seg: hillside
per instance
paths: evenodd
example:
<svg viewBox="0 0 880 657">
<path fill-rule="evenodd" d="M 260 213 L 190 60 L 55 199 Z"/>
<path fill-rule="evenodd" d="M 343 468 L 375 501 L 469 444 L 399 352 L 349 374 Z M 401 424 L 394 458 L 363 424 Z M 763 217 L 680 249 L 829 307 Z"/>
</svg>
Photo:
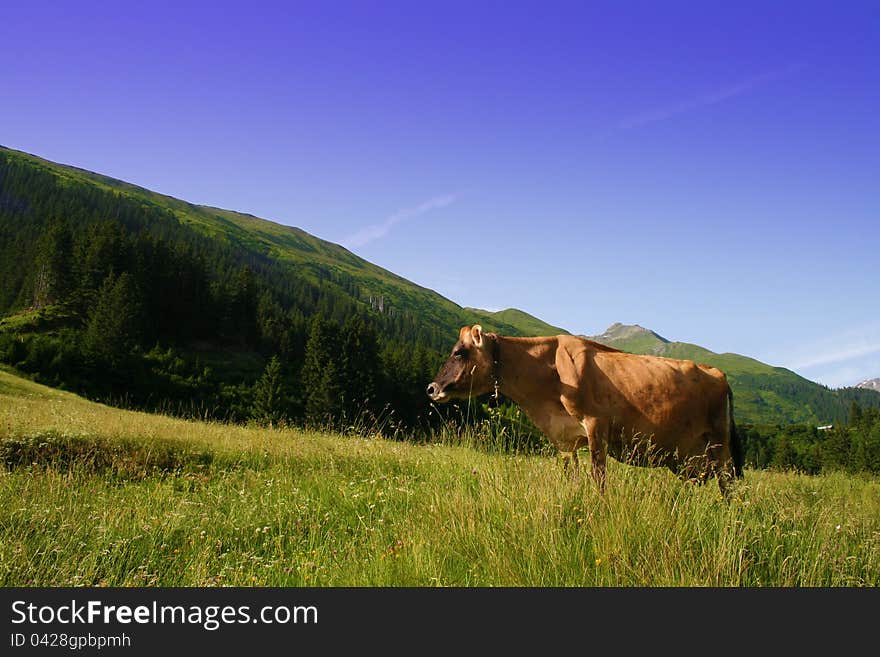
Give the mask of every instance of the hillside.
<svg viewBox="0 0 880 657">
<path fill-rule="evenodd" d="M 880 394 L 876 399 L 866 390 L 851 388 L 833 390 L 800 376 L 785 368 L 768 365 L 752 358 L 732 353 L 718 354 L 698 345 L 682 342 L 671 341 L 644 327 L 614 323 L 603 334 L 588 338 L 628 352 L 689 360 L 718 367 L 726 373 L 735 395 L 736 418 L 741 422 L 757 424 L 798 423 L 828 424 L 845 421 L 853 400 L 866 407 L 880 407 Z"/>
<path fill-rule="evenodd" d="M 521 335 L 528 336 L 538 336 L 568 334 L 566 330 L 549 324 L 521 310 L 514 308 L 493 312 L 474 308 L 466 307 L 465 311 L 472 312 L 477 317 L 487 318 L 493 323 L 511 326 Z"/>
<path fill-rule="evenodd" d="M 258 383 L 273 355 L 280 359 L 281 390 L 267 401 L 277 409 L 265 417 L 315 420 L 376 413 L 412 425 L 423 422 L 430 409 L 423 391 L 463 325 L 476 323 L 505 335 L 553 335 L 567 332 L 514 307 L 497 312 L 465 307 L 365 260 L 342 247 L 294 228 L 238 212 L 196 205 L 115 179 L 0 147 L 0 360 L 42 381 L 115 403 L 242 420 L 258 417 Z M 852 400 L 866 406 L 880 405 L 880 396 L 867 389 L 830 390 L 787 371 L 737 354 L 717 354 L 696 345 L 671 341 L 643 327 L 616 324 L 595 339 L 637 353 L 649 353 L 710 363 L 727 371 L 737 395 L 737 417 L 751 423 L 835 423 L 845 419 Z"/>
<path fill-rule="evenodd" d="M 497 316 L 462 307 L 439 294 L 362 259 L 346 249 L 297 229 L 243 213 L 192 204 L 115 179 L 0 147 L 0 360 L 51 384 L 115 403 L 238 420 L 283 418 L 318 422 L 378 416 L 411 426 L 425 422 L 429 410 L 424 388 L 455 340 L 462 325 L 476 323 L 505 335 L 526 335 L 537 320 L 524 313 Z M 271 377 L 266 389 L 257 386 L 263 374 Z M 273 372 L 265 371 L 274 356 L 280 361 Z"/>
<path fill-rule="evenodd" d="M 504 315 L 463 308 L 432 290 L 420 286 L 357 256 L 342 246 L 320 239 L 298 228 L 283 225 L 248 214 L 190 203 L 105 176 L 74 167 L 54 163 L 32 155 L 0 146 L 0 168 L 23 167 L 31 170 L 31 174 L 48 173 L 57 181 L 57 190 L 83 190 L 90 194 L 99 192 L 133 201 L 146 209 L 160 212 L 204 236 L 256 257 L 270 260 L 285 266 L 285 273 L 316 284 L 329 284 L 337 292 L 353 298 L 357 303 L 390 315 L 401 315 L 431 331 L 433 346 L 446 348 L 453 342 L 459 326 L 479 321 L 488 329 L 511 335 L 528 334 L 520 328 L 520 316 L 514 316 L 515 323 L 506 322 Z M 4 178 L 0 176 L 0 206 L 14 207 L 22 201 L 2 185 Z M 0 304 L 0 316 L 10 309 Z M 40 222 L 46 217 L 30 217 Z"/>
</svg>

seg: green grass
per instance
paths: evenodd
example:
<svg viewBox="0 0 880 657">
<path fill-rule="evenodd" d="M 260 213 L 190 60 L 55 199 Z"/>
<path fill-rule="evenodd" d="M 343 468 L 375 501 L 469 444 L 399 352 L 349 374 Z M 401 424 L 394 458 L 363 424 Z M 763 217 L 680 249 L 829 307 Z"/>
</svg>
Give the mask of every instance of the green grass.
<svg viewBox="0 0 880 657">
<path fill-rule="evenodd" d="M 0 372 L 0 585 L 90 585 L 471 586 L 847 586 L 880 584 L 880 483 L 876 479 L 748 471 L 731 502 L 722 502 L 715 484 L 696 488 L 665 472 L 609 463 L 607 492 L 600 496 L 585 475 L 577 484 L 564 476 L 553 457 L 504 455 L 476 448 L 480 435 L 438 436 L 437 444 L 417 445 L 388 440 L 367 431 L 361 436 L 291 430 L 274 430 L 188 421 L 110 408 Z"/>
</svg>

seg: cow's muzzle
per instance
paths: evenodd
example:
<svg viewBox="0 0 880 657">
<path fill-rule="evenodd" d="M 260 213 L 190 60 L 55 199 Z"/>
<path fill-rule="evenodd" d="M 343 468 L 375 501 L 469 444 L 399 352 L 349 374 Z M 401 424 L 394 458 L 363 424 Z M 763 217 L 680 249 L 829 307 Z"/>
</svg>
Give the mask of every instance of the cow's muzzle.
<svg viewBox="0 0 880 657">
<path fill-rule="evenodd" d="M 447 393 L 435 382 L 433 382 L 427 386 L 426 392 L 429 397 L 434 401 L 443 401 L 447 397 Z"/>
</svg>

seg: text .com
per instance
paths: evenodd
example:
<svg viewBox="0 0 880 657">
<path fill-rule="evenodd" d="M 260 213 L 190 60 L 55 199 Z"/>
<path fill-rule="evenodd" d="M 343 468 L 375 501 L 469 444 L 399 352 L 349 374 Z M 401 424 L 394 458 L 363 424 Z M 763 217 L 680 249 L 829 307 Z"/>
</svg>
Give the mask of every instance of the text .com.
<svg viewBox="0 0 880 657">
<path fill-rule="evenodd" d="M 166 605 L 153 601 L 147 604 L 133 606 L 108 604 L 98 600 L 90 600 L 82 603 L 72 599 L 70 603 L 39 605 L 20 600 L 12 603 L 12 624 L 81 624 L 85 625 L 104 624 L 180 624 L 201 625 L 205 630 L 214 631 L 225 625 L 254 623 L 269 624 L 318 624 L 318 611 L 315 606 L 295 605 L 264 606 L 254 610 L 250 606 L 192 605 Z"/>
</svg>

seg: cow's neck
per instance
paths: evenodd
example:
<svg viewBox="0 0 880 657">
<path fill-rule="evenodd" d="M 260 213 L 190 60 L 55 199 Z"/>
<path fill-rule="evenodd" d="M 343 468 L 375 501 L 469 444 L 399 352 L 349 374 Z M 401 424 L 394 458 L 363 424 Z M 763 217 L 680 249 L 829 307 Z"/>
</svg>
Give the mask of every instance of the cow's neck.
<svg viewBox="0 0 880 657">
<path fill-rule="evenodd" d="M 530 416 L 531 407 L 540 396 L 536 394 L 541 388 L 552 384 L 552 376 L 554 372 L 556 337 L 538 338 L 510 338 L 497 336 L 498 352 L 495 376 L 500 380 L 500 393 L 516 403 Z"/>
</svg>

